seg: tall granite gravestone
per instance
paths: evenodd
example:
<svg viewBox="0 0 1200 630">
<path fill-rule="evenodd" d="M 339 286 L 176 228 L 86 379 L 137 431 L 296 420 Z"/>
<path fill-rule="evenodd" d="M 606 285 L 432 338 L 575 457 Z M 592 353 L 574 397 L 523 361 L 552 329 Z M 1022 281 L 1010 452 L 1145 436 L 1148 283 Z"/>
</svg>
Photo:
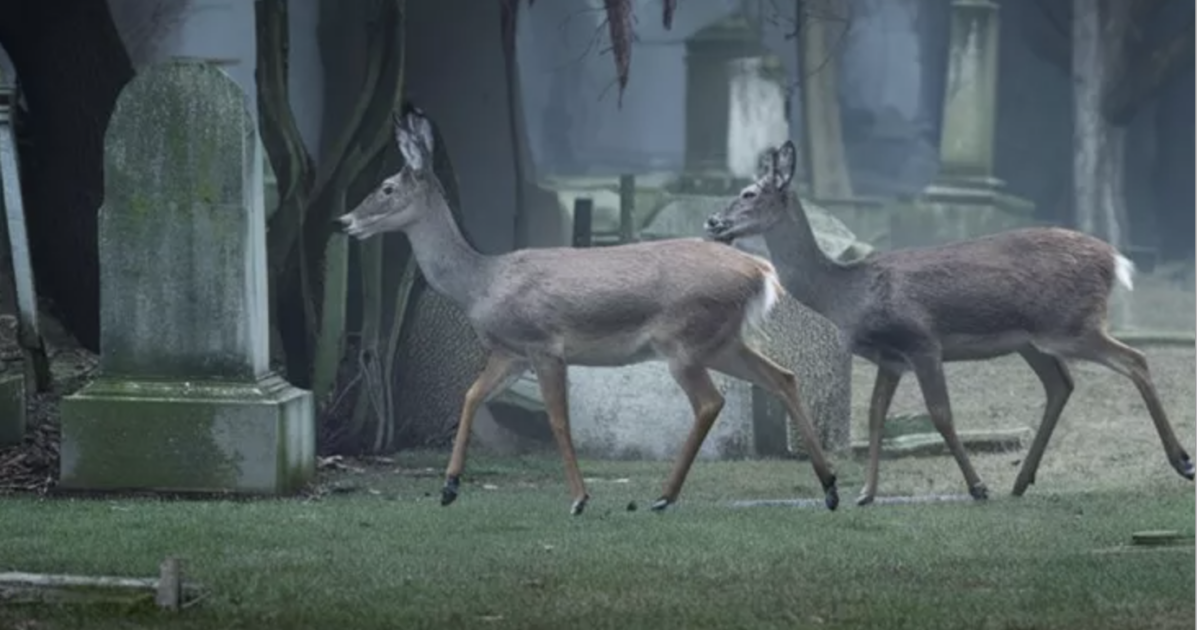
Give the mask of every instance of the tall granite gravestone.
<svg viewBox="0 0 1200 630">
<path fill-rule="evenodd" d="M 100 490 L 136 489 L 207 492 L 286 493 L 298 490 L 314 476 L 315 432 L 311 393 L 295 388 L 269 370 L 266 252 L 261 153 L 253 115 L 246 110 L 243 91 L 223 71 L 203 63 L 176 61 L 144 69 L 121 93 L 105 139 L 105 199 L 99 218 L 101 285 L 101 375 L 62 404 L 61 487 Z"/>
</svg>

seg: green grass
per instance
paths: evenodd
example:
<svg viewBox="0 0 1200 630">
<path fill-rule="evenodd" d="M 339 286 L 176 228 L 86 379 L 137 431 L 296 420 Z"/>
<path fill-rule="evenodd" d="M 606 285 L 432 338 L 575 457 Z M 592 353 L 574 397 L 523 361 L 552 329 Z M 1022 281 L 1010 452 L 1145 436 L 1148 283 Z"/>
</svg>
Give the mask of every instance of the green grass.
<svg viewBox="0 0 1200 630">
<path fill-rule="evenodd" d="M 844 507 L 838 510 L 771 507 L 730 509 L 728 500 L 755 497 L 818 497 L 820 493 L 808 464 L 791 461 L 698 463 L 677 506 L 663 515 L 645 509 L 669 469 L 667 462 L 583 462 L 594 500 L 582 517 L 568 517 L 569 502 L 557 458 L 471 458 L 462 496 L 451 508 L 436 504 L 443 454 L 416 453 L 390 464 L 326 479 L 349 492 L 325 494 L 320 500 L 206 501 L 4 499 L 0 506 L 0 570 L 152 576 L 163 556 L 180 555 L 188 575 L 211 590 L 204 602 L 177 615 L 98 608 L 0 608 L 0 628 L 406 628 L 439 627 L 536 628 L 1025 628 L 1193 628 L 1195 613 L 1194 548 L 1129 548 L 1131 533 L 1149 529 L 1194 530 L 1195 488 L 1165 470 L 1102 492 L 1066 491 L 1040 479 L 1023 500 L 1007 496 L 1004 479 L 992 479 L 994 498 L 989 502 L 856 508 L 851 501 L 861 479 L 860 465 L 839 459 Z M 941 458 L 919 460 L 926 473 L 956 474 Z M 897 494 L 895 463 L 884 462 L 884 494 Z"/>
</svg>

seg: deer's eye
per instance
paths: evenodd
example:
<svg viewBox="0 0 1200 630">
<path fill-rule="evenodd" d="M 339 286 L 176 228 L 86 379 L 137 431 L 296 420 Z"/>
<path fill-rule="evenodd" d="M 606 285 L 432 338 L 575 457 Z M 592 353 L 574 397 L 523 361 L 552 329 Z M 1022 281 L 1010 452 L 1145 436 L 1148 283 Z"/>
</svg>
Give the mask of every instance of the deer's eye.
<svg viewBox="0 0 1200 630">
<path fill-rule="evenodd" d="M 742 191 L 741 198 L 744 199 L 753 199 L 756 195 L 755 191 L 750 190 Z"/>
<path fill-rule="evenodd" d="M 394 190 L 394 186 L 390 184 L 382 186 L 382 193 L 385 195 L 389 195 L 393 194 Z"/>
</svg>

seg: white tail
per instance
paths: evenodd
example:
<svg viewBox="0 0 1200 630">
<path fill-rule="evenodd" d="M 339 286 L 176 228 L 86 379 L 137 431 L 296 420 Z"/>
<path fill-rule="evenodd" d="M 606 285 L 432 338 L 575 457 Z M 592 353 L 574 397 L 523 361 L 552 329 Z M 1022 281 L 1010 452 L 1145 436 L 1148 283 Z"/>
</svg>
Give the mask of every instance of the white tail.
<svg viewBox="0 0 1200 630">
<path fill-rule="evenodd" d="M 987 489 L 976 473 L 954 429 L 943 371 L 943 362 L 986 359 L 1018 352 L 1041 380 L 1048 397 L 1041 424 L 1012 490 L 1018 496 L 1033 482 L 1040 459 L 1074 386 L 1065 359 L 1081 359 L 1105 365 L 1132 380 L 1143 398 L 1170 464 L 1184 477 L 1194 479 L 1194 465 L 1174 434 L 1154 387 L 1144 355 L 1109 336 L 1106 329 L 1108 303 L 1116 282 L 1132 291 L 1135 265 L 1106 242 L 1080 232 L 1056 228 L 1020 229 L 940 246 L 883 252 L 848 265 L 831 260 L 820 250 L 801 204 L 789 187 L 795 168 L 796 149 L 790 141 L 769 154 L 764 175 L 708 221 L 707 230 L 714 239 L 725 242 L 762 233 L 790 295 L 835 323 L 855 354 L 877 364 L 878 370 L 869 412 L 869 462 L 860 504 L 872 502 L 876 491 L 884 419 L 902 374 L 911 370 L 917 376 L 930 416 L 956 460 L 973 496 L 986 499 Z"/>
<path fill-rule="evenodd" d="M 754 298 L 747 303 L 742 332 L 743 341 L 750 343 L 766 341 L 765 325 L 784 291 L 773 265 L 768 261 L 760 259 L 766 268 L 763 279 L 761 292 Z"/>
<path fill-rule="evenodd" d="M 463 307 L 489 354 L 487 365 L 466 394 L 441 500 L 445 506 L 455 500 L 476 409 L 530 368 L 535 372 L 573 496 L 572 513 L 581 513 L 588 498 L 570 436 L 566 393 L 568 365 L 621 366 L 648 360 L 663 360 L 692 405 L 695 421 L 655 508 L 660 510 L 676 500 L 691 464 L 725 402 L 709 376 L 710 368 L 753 383 L 781 398 L 804 437 L 813 466 L 826 491 L 825 501 L 830 510 L 837 507 L 836 479 L 825 460 L 813 426 L 800 403 L 795 377 L 747 345 L 743 336 L 760 328 L 782 293 L 777 271 L 769 261 L 703 239 L 678 239 L 590 249 L 544 248 L 522 250 L 486 257 L 469 246 L 455 224 L 432 169 L 433 132 L 429 121 L 414 107 L 395 120 L 396 141 L 406 161 L 404 169 L 387 179 L 352 211 L 339 219 L 348 235 L 362 239 L 387 231 L 405 231 L 422 272 L 430 286 Z"/>
<path fill-rule="evenodd" d="M 1134 289 L 1133 278 L 1136 271 L 1136 266 L 1130 259 L 1118 253 L 1114 253 L 1114 259 L 1115 275 L 1118 282 L 1127 290 L 1131 291 Z"/>
</svg>

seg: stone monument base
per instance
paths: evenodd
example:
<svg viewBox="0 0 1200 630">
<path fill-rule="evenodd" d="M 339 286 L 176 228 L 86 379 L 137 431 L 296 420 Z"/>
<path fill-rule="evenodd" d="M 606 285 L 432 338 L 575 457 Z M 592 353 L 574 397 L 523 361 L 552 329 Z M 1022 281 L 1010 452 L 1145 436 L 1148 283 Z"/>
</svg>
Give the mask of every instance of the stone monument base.
<svg viewBox="0 0 1200 630">
<path fill-rule="evenodd" d="M 0 446 L 7 446 L 20 444 L 24 439 L 26 428 L 25 379 L 24 373 L 19 369 L 11 369 L 6 372 L 0 373 Z"/>
<path fill-rule="evenodd" d="M 311 392 L 293 387 L 276 374 L 254 383 L 146 381 L 101 377 L 73 395 L 64 399 L 61 408 L 60 488 L 83 490 L 146 490 L 168 492 L 270 494 L 291 494 L 303 488 L 315 474 L 315 424 Z"/>
<path fill-rule="evenodd" d="M 1003 183 L 993 178 L 979 182 L 939 181 L 929 187 L 919 196 L 906 202 L 898 203 L 891 215 L 890 244 L 893 249 L 931 246 L 955 242 L 1012 229 L 1042 225 L 1033 216 L 1034 208 L 1031 202 L 1003 191 Z"/>
<path fill-rule="evenodd" d="M 572 411 L 571 428 L 577 450 L 582 456 L 609 459 L 675 460 L 694 423 L 694 416 L 686 395 L 673 380 L 665 363 L 655 361 L 616 368 L 604 367 L 570 367 L 569 407 Z M 697 460 L 738 459 L 755 456 L 755 422 L 750 384 L 713 372 L 713 382 L 725 397 L 725 406 L 698 453 Z"/>
</svg>

